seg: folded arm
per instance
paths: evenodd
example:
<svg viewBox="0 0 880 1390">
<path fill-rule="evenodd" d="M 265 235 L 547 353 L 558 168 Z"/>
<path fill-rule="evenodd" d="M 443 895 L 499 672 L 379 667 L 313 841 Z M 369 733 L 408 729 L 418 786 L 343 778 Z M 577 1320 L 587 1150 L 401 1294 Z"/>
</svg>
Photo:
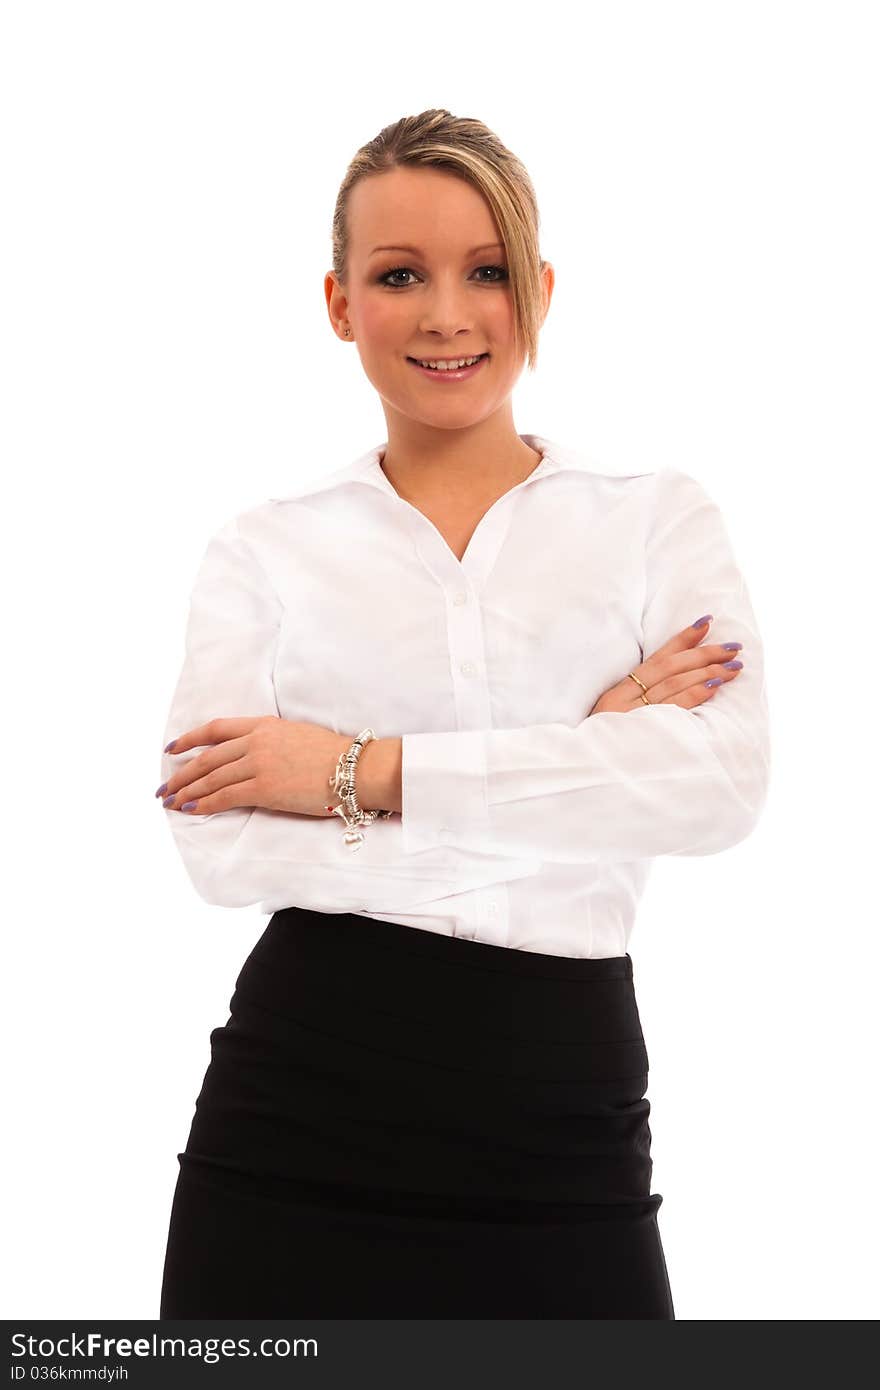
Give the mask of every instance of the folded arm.
<svg viewBox="0 0 880 1390">
<path fill-rule="evenodd" d="M 438 844 L 507 856 L 536 856 L 547 862 L 588 863 L 669 855 L 704 855 L 721 851 L 744 839 L 756 824 L 766 799 L 770 767 L 769 723 L 762 645 L 753 609 L 719 508 L 693 477 L 669 468 L 654 476 L 655 502 L 647 540 L 643 657 L 651 654 L 701 612 L 712 612 L 711 642 L 741 641 L 744 666 L 736 681 L 725 684 L 712 699 L 689 711 L 670 704 L 640 705 L 628 713 L 605 712 L 590 716 L 574 727 L 555 722 L 511 729 L 406 734 L 402 740 L 403 851 L 414 856 Z"/>
<path fill-rule="evenodd" d="M 262 902 L 266 911 L 293 904 L 321 911 L 406 911 L 409 906 L 536 873 L 540 865 L 533 860 L 513 861 L 467 849 L 428 848 L 414 860 L 401 854 L 401 817 L 374 822 L 356 855 L 345 845 L 340 820 L 243 806 L 205 815 L 166 809 L 164 813 L 193 888 L 208 903 L 233 908 Z M 283 606 L 235 518 L 210 540 L 199 566 L 190 599 L 184 658 L 165 724 L 162 747 L 180 733 L 220 716 L 281 715 L 273 677 Z M 367 744 L 358 774 L 359 801 L 367 810 L 372 808 L 362 773 L 376 767 L 376 745 Z M 161 754 L 161 782 L 201 751 L 193 749 L 180 756 Z M 400 805 L 399 739 L 381 740 L 380 765 L 389 746 L 395 752 L 393 771 Z M 375 809 L 395 809 L 382 803 L 388 783 L 387 764 Z"/>
</svg>

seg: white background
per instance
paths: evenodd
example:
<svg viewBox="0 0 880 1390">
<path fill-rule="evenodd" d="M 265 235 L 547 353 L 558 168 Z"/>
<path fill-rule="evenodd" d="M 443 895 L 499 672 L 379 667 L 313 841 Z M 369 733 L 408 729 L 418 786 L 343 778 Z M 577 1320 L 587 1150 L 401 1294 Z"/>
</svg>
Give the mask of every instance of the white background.
<svg viewBox="0 0 880 1390">
<path fill-rule="evenodd" d="M 849 3 L 637 3 L 325 8 L 278 3 L 29 3 L 2 7 L 2 446 L 4 474 L 6 964 L 3 973 L 5 1318 L 156 1318 L 171 1198 L 214 1027 L 224 1022 L 237 971 L 268 920 L 256 909 L 211 908 L 192 892 L 157 800 L 163 724 L 181 661 L 188 595 L 206 540 L 232 515 L 345 463 L 386 438 L 384 416 L 355 350 L 333 336 L 323 296 L 333 202 L 350 157 L 386 124 L 434 105 L 484 120 L 527 164 L 541 207 L 541 251 L 557 272 L 536 375 L 524 371 L 514 395 L 515 426 L 581 449 L 615 472 L 676 466 L 696 476 L 722 506 L 765 642 L 775 752 L 770 800 L 758 829 L 724 856 L 657 861 L 630 946 L 651 1068 L 654 1189 L 665 1196 L 659 1217 L 678 1319 L 875 1319 L 876 1179 L 877 804 L 878 126 L 876 5 Z"/>
</svg>

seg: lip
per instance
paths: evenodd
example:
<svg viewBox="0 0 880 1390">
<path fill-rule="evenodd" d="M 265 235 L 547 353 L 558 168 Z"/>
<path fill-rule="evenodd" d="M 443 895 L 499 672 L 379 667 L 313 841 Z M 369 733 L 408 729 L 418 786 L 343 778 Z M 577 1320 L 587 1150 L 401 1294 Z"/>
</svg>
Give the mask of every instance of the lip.
<svg viewBox="0 0 880 1390">
<path fill-rule="evenodd" d="M 436 370 L 422 367 L 413 357 L 408 357 L 407 361 L 417 369 L 424 376 L 433 380 L 464 381 L 477 374 L 489 358 L 489 353 L 481 355 L 480 360 L 470 366 L 454 370 L 447 369 L 443 370 Z M 434 358 L 433 360 L 439 361 L 452 359 Z"/>
</svg>

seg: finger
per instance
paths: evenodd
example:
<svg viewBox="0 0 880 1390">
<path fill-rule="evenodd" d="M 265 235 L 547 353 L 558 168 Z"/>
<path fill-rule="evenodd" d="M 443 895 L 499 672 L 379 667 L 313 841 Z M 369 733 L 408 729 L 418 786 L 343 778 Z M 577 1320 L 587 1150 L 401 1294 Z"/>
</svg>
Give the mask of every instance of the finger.
<svg viewBox="0 0 880 1390">
<path fill-rule="evenodd" d="M 251 777 L 240 783 L 231 783 L 205 795 L 190 795 L 182 796 L 180 806 L 168 806 L 167 810 L 180 810 L 186 816 L 212 816 L 219 810 L 233 810 L 238 806 L 256 806 L 257 786 L 257 777 Z"/>
<path fill-rule="evenodd" d="M 171 795 L 207 776 L 219 768 L 231 763 L 240 761 L 247 753 L 249 747 L 247 735 L 238 738 L 227 740 L 214 746 L 210 746 L 181 765 L 163 785 L 163 795 L 166 799 Z"/>
<path fill-rule="evenodd" d="M 733 659 L 739 659 L 744 645 L 739 642 L 734 641 L 724 644 L 698 645 L 692 649 L 677 653 L 657 654 L 635 672 L 648 685 L 667 678 L 689 673 L 691 678 L 704 667 L 710 664 L 723 664 Z M 648 675 L 642 674 L 643 668 Z"/>
<path fill-rule="evenodd" d="M 658 655 L 662 653 L 675 653 L 689 649 L 699 644 L 709 632 L 712 620 L 712 614 L 705 616 L 703 620 L 687 626 L 675 634 L 651 655 Z"/>
<path fill-rule="evenodd" d="M 232 761 L 227 760 L 212 770 L 198 769 L 194 772 L 196 765 L 201 763 L 201 757 L 194 759 L 168 783 L 163 801 L 165 809 L 178 810 L 192 800 L 200 800 L 216 793 L 231 785 L 240 784 L 250 777 L 253 771 L 252 764 L 246 755 Z M 235 745 L 231 743 L 222 746 L 226 749 Z M 245 740 L 239 740 L 241 744 L 246 748 Z"/>
<path fill-rule="evenodd" d="M 723 685 L 708 687 L 702 682 L 672 697 L 662 700 L 657 703 L 674 705 L 686 709 L 691 709 L 710 701 L 722 690 Z"/>
<path fill-rule="evenodd" d="M 260 720 L 261 717 L 215 718 L 172 739 L 163 751 L 176 754 L 194 747 L 207 746 L 243 736 L 250 732 Z"/>
<path fill-rule="evenodd" d="M 649 686 L 648 698 L 654 703 L 661 703 L 690 689 L 705 690 L 710 696 L 720 685 L 707 686 L 705 682 L 718 680 L 723 684 L 736 678 L 744 668 L 728 669 L 721 663 L 713 663 L 696 670 L 677 674 L 663 680 L 653 686 Z"/>
<path fill-rule="evenodd" d="M 226 785 L 211 793 L 197 796 L 189 795 L 182 799 L 180 808 L 169 807 L 168 809 L 179 809 L 186 815 L 209 815 L 239 807 L 256 807 L 257 779 L 254 778 Z"/>
<path fill-rule="evenodd" d="M 642 665 L 636 668 L 636 673 L 644 680 L 643 669 L 647 669 L 649 673 L 657 670 L 658 665 L 679 654 L 697 648 L 709 629 L 711 618 L 710 614 L 705 621 L 690 625 L 676 633 L 672 637 L 653 652 L 643 656 Z"/>
</svg>

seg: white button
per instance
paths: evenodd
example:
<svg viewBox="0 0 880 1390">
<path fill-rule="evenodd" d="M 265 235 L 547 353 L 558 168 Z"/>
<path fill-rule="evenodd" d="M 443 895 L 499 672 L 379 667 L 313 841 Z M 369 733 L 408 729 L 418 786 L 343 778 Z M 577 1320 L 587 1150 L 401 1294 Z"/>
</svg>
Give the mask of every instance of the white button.
<svg viewBox="0 0 880 1390">
<path fill-rule="evenodd" d="M 461 663 L 460 669 L 463 674 L 468 675 L 474 675 L 477 669 L 475 663 L 468 661 Z"/>
<path fill-rule="evenodd" d="M 456 605 L 463 605 L 467 600 L 467 593 L 464 591 L 458 591 L 453 597 L 453 603 Z"/>
<path fill-rule="evenodd" d="M 492 917 L 496 916 L 498 911 L 498 906 L 497 902 L 493 901 L 488 904 L 488 915 Z"/>
</svg>

